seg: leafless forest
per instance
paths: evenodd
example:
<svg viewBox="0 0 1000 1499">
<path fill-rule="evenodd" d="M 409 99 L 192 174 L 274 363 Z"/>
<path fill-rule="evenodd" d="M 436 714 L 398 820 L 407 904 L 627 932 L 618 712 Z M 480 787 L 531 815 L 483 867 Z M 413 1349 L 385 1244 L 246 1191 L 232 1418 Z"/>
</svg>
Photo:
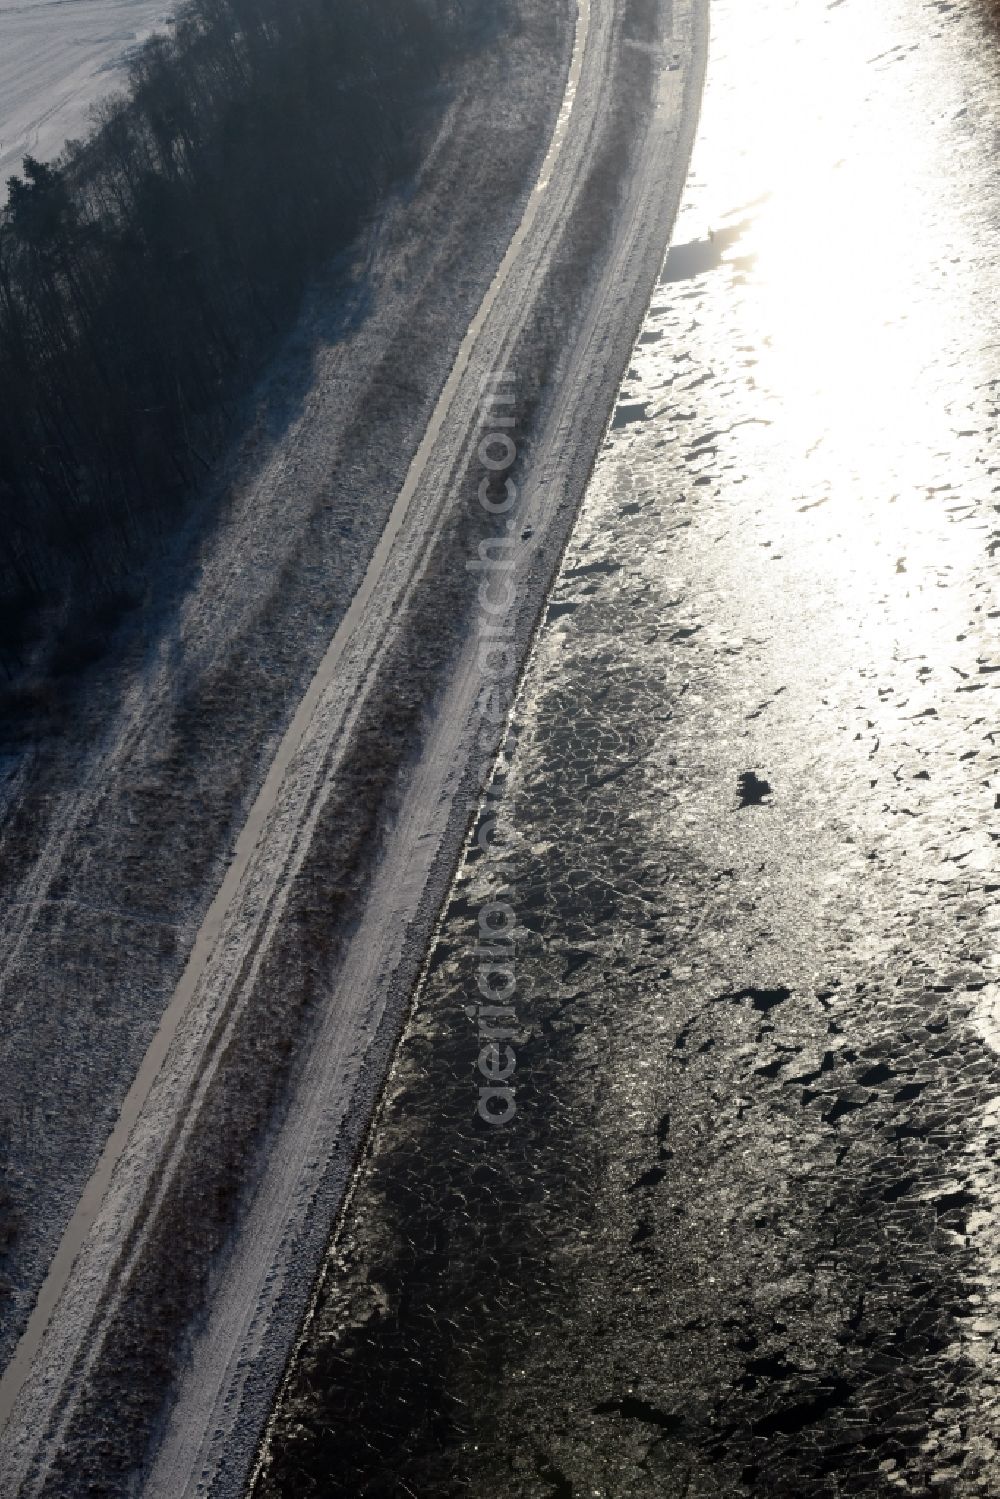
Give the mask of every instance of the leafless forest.
<svg viewBox="0 0 1000 1499">
<path fill-rule="evenodd" d="M 101 652 L 121 612 L 140 601 L 142 566 L 157 538 L 169 534 L 193 486 L 204 477 L 232 426 L 235 405 L 293 315 L 309 275 L 353 242 L 387 186 L 411 169 L 443 102 L 442 80 L 462 52 L 503 14 L 474 0 L 362 0 L 347 7 L 311 0 L 195 0 L 181 15 L 173 36 L 153 38 L 133 65 L 130 91 L 103 105 L 99 130 L 53 165 L 26 159 L 0 224 L 0 655 L 8 688 L 7 709 L 30 705 L 39 680 L 67 673 Z"/>
</svg>

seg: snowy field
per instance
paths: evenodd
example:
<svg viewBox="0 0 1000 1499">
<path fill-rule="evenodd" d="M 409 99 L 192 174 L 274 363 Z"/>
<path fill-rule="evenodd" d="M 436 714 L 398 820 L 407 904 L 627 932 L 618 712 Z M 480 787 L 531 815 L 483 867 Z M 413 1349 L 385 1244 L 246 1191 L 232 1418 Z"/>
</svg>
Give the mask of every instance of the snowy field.
<svg viewBox="0 0 1000 1499">
<path fill-rule="evenodd" d="M 124 81 L 124 67 L 132 50 L 160 24 L 168 24 L 172 0 L 0 0 L 0 201 L 6 198 L 6 178 L 19 169 L 25 153 L 47 159 L 57 154 L 68 138 L 86 133 L 92 103 Z"/>
</svg>

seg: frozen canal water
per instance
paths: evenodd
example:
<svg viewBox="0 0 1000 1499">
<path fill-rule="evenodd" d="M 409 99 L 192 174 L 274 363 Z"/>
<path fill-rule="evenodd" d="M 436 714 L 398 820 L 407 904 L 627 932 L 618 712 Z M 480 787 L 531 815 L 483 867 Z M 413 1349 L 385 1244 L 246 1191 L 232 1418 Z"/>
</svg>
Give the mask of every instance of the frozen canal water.
<svg viewBox="0 0 1000 1499">
<path fill-rule="evenodd" d="M 497 781 L 501 836 L 485 854 L 470 843 L 314 1313 L 282 1399 L 257 1499 L 344 1495 L 688 1496 L 995 1495 L 1000 1491 L 998 1152 L 1000 1049 L 996 568 L 1000 458 L 1000 191 L 996 179 L 1000 37 L 984 3 L 923 0 L 718 0 L 701 132 L 675 237 L 517 707 L 508 763 Z M 516 912 L 514 1120 L 499 1128 L 477 1118 L 479 918 L 492 900 Z"/>
</svg>

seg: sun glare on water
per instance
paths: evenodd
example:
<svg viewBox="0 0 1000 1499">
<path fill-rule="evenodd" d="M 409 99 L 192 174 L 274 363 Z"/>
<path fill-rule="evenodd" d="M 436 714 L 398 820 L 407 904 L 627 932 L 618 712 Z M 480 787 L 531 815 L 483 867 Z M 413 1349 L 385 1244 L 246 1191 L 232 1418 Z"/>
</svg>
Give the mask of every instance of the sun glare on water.
<svg viewBox="0 0 1000 1499">
<path fill-rule="evenodd" d="M 728 7 L 719 45 L 739 57 L 740 89 L 713 93 L 711 68 L 704 112 L 714 127 L 703 131 L 692 178 L 701 186 L 678 221 L 674 244 L 708 239 L 716 248 L 715 262 L 731 281 L 737 320 L 716 336 L 739 340 L 747 372 L 746 410 L 769 427 L 758 440 L 766 451 L 772 487 L 780 452 L 780 491 L 771 502 L 790 504 L 823 495 L 837 540 L 817 560 L 833 594 L 855 606 L 885 579 L 887 564 L 902 578 L 900 627 L 919 635 L 923 581 L 931 585 L 941 563 L 943 501 L 969 419 L 955 400 L 957 365 L 970 391 L 991 367 L 996 353 L 984 337 L 982 350 L 951 290 L 968 269 L 968 227 L 934 213 L 942 177 L 957 170 L 954 126 L 968 103 L 950 76 L 927 72 L 917 36 L 901 38 L 898 23 L 875 7 L 854 7 L 849 27 L 825 6 L 788 3 L 765 37 L 751 8 Z M 962 565 L 957 554 L 973 540 L 965 533 L 946 537 L 949 567 Z M 931 128 L 917 132 L 907 128 L 915 107 L 925 112 Z M 832 529 L 811 519 L 815 551 Z M 917 78 L 928 97 L 900 103 Z"/>
</svg>

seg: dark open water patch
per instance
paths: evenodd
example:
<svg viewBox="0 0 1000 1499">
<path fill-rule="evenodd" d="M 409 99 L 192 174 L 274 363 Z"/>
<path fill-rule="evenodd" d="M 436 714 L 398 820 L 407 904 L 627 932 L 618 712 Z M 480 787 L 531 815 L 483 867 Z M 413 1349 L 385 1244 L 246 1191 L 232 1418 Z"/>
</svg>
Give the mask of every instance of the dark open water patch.
<svg viewBox="0 0 1000 1499">
<path fill-rule="evenodd" d="M 619 430 L 634 423 L 646 421 L 650 402 L 643 401 L 641 402 L 622 402 L 616 407 L 612 423 L 611 430 Z"/>
<path fill-rule="evenodd" d="M 723 265 L 727 251 L 739 241 L 752 225 L 752 219 L 744 219 L 737 223 L 710 230 L 705 238 L 671 246 L 660 279 L 660 286 L 700 277 L 717 269 Z"/>
</svg>

